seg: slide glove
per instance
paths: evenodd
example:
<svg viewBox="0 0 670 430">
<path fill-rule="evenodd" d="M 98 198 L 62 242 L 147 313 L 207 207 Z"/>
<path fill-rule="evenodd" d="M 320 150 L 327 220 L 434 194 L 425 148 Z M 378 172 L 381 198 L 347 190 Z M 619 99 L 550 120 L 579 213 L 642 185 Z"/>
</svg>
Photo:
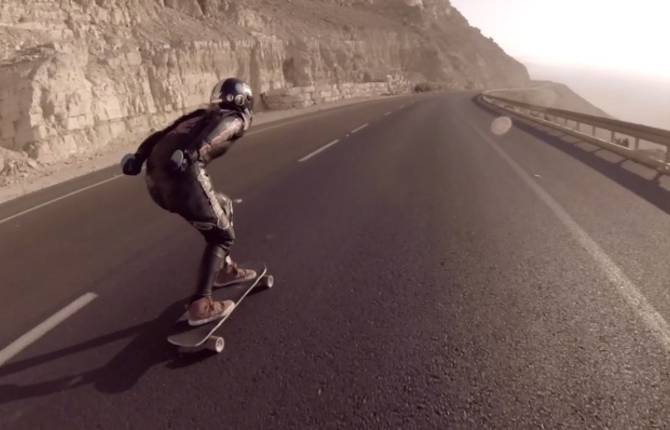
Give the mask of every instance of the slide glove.
<svg viewBox="0 0 670 430">
<path fill-rule="evenodd" d="M 122 158 L 121 165 L 123 174 L 133 176 L 137 175 L 141 172 L 142 168 L 142 162 L 136 158 L 135 154 L 127 154 Z"/>
</svg>

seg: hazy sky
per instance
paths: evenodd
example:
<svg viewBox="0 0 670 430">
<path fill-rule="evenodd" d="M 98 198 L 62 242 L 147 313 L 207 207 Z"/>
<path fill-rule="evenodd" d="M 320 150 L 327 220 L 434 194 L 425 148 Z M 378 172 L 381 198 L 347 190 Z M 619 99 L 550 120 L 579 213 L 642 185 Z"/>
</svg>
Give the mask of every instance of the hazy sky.
<svg viewBox="0 0 670 430">
<path fill-rule="evenodd" d="M 467 0 L 451 0 L 452 4 L 467 18 L 470 24 L 480 28 L 485 36 L 491 36 L 505 51 L 521 60 L 556 64 L 590 66 L 613 71 L 629 72 L 670 78 L 670 0 Z"/>
</svg>

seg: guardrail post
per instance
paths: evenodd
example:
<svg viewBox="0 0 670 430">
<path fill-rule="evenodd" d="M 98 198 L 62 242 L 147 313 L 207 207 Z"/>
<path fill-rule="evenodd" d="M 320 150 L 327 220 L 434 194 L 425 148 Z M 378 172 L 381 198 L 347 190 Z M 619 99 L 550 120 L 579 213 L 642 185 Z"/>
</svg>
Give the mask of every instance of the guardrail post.
<svg viewBox="0 0 670 430">
<path fill-rule="evenodd" d="M 635 137 L 634 144 L 634 150 L 636 150 L 636 152 L 639 148 L 639 137 Z M 667 154 L 667 149 L 666 152 Z"/>
<path fill-rule="evenodd" d="M 611 136 L 610 140 L 612 143 L 616 143 L 615 140 L 615 132 L 614 130 L 610 130 L 611 134 Z"/>
</svg>

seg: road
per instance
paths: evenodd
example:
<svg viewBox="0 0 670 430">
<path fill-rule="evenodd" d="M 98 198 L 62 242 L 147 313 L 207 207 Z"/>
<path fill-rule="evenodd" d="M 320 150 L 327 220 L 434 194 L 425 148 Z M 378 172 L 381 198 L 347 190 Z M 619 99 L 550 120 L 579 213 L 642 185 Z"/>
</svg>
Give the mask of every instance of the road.
<svg viewBox="0 0 670 430">
<path fill-rule="evenodd" d="M 277 281 L 275 289 L 251 296 L 223 327 L 227 347 L 223 354 L 179 356 L 164 340 L 191 290 L 202 247 L 201 238 L 184 222 L 152 205 L 140 177 L 120 177 L 98 184 L 115 173 L 109 170 L 0 206 L 1 349 L 74 302 L 83 305 L 0 367 L 0 427 L 4 429 L 237 428 L 241 429 L 318 428 L 616 428 L 667 428 L 670 421 L 669 279 L 670 192 L 649 180 L 648 172 L 589 146 L 519 124 L 502 137 L 488 131 L 495 115 L 474 103 L 470 92 L 392 98 L 353 105 L 259 127 L 225 157 L 212 164 L 211 175 L 217 187 L 243 202 L 236 207 L 236 260 L 266 260 Z M 51 200 L 90 185 L 96 185 L 57 201 Z"/>
</svg>

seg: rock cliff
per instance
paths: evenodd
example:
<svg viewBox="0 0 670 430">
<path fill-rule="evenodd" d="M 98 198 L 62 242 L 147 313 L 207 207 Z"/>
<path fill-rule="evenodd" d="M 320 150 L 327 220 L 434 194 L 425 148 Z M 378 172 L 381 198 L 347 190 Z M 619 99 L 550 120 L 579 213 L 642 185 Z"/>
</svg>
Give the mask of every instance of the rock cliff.
<svg viewBox="0 0 670 430">
<path fill-rule="evenodd" d="M 127 136 L 130 130 L 146 131 L 164 124 L 180 113 L 205 101 L 215 81 L 232 74 L 249 80 L 260 97 L 260 108 L 271 109 L 296 107 L 353 96 L 400 92 L 419 82 L 439 82 L 455 88 L 508 87 L 528 84 L 527 69 L 504 53 L 493 41 L 484 37 L 446 0 L 33 0 L 1 0 L 0 13 L 0 148 L 28 154 L 31 158 L 47 163 L 95 150 Z"/>
</svg>

